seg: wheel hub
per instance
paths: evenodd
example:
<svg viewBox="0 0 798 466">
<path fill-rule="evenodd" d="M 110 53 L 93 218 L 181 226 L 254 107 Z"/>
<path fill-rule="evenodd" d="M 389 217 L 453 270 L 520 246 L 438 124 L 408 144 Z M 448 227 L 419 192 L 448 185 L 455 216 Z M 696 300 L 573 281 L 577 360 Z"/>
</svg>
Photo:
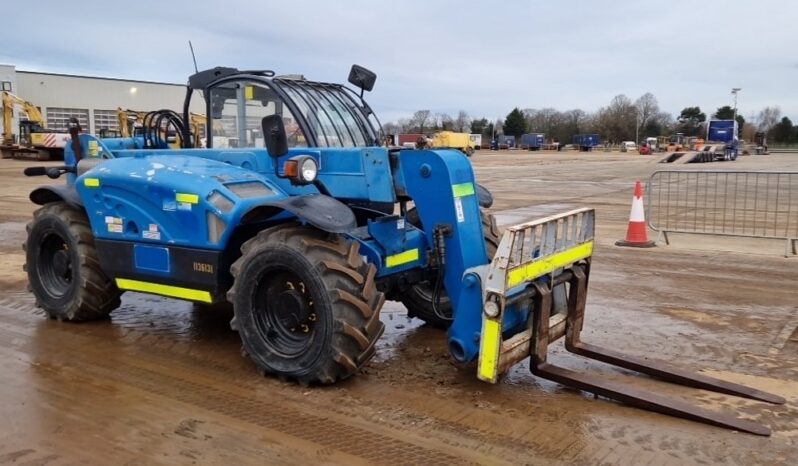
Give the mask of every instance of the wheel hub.
<svg viewBox="0 0 798 466">
<path fill-rule="evenodd" d="M 306 299 L 300 292 L 295 289 L 288 289 L 277 295 L 276 312 L 278 317 L 285 326 L 290 329 L 294 329 L 307 321 L 310 316 L 311 312 Z"/>
<path fill-rule="evenodd" d="M 63 250 L 59 250 L 53 254 L 53 270 L 57 277 L 67 278 L 69 272 L 71 267 L 69 255 L 67 251 Z"/>
</svg>

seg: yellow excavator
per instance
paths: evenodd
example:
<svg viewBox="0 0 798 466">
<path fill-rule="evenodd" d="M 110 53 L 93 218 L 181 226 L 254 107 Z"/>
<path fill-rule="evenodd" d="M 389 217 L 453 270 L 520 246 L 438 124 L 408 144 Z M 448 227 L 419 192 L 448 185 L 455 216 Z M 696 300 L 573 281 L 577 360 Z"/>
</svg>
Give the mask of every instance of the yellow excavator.
<svg viewBox="0 0 798 466">
<path fill-rule="evenodd" d="M 191 112 L 189 116 L 190 119 L 189 124 L 194 141 L 194 148 L 205 147 L 205 131 L 207 131 L 207 118 L 205 115 Z"/>
<path fill-rule="evenodd" d="M 2 119 L 3 124 L 2 143 L 0 143 L 0 150 L 3 158 L 16 158 L 45 160 L 63 158 L 63 150 L 70 137 L 67 132 L 51 130 L 44 128 L 44 119 L 38 108 L 30 102 L 6 91 L 2 91 Z M 20 119 L 19 128 L 19 134 L 15 136 L 13 132 L 14 108 L 18 108 L 26 114 L 26 119 Z"/>
<path fill-rule="evenodd" d="M 151 112 L 147 112 L 118 108 L 117 111 L 117 117 L 119 129 L 119 137 L 127 138 L 136 135 L 145 125 L 147 117 Z M 205 115 L 191 112 L 190 115 L 190 121 L 188 122 L 193 139 L 193 147 L 204 147 L 204 132 L 207 127 L 207 119 Z M 163 130 L 168 141 L 170 147 L 177 148 L 181 148 L 181 135 L 179 131 L 175 132 L 173 127 L 171 130 Z M 175 135 L 171 136 L 174 131 Z"/>
</svg>

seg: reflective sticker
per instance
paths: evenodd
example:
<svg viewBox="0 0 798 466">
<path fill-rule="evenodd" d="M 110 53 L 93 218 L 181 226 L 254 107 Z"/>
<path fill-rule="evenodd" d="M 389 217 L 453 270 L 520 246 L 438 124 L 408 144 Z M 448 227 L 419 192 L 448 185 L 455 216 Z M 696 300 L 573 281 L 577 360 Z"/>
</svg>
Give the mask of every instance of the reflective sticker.
<svg viewBox="0 0 798 466">
<path fill-rule="evenodd" d="M 245 86 L 245 99 L 248 100 L 252 100 L 254 97 L 254 87 L 252 86 Z"/>
<path fill-rule="evenodd" d="M 396 224 L 398 230 L 406 229 L 405 228 L 405 219 L 402 218 L 398 220 Z"/>
<path fill-rule="evenodd" d="M 457 184 L 452 186 L 453 196 L 457 198 L 458 197 L 463 197 L 475 194 L 475 189 L 473 183 L 468 182 L 466 183 Z"/>
<path fill-rule="evenodd" d="M 507 274 L 507 287 L 512 288 L 522 283 L 530 281 L 591 256 L 593 249 L 593 241 L 587 242 L 565 250 L 561 252 L 540 258 L 516 268 L 509 270 Z"/>
<path fill-rule="evenodd" d="M 390 268 L 401 265 L 416 261 L 419 259 L 419 249 L 415 248 L 417 249 L 408 250 L 401 253 L 389 256 L 386 257 L 386 266 Z"/>
<path fill-rule="evenodd" d="M 99 187 L 100 185 L 100 180 L 96 178 L 84 178 L 83 182 L 85 187 Z"/>
<path fill-rule="evenodd" d="M 484 319 L 483 324 L 482 333 L 480 339 L 480 346 L 478 368 L 478 378 L 492 383 L 496 382 L 501 342 L 501 324 L 498 320 Z"/>
<path fill-rule="evenodd" d="M 457 221 L 458 223 L 462 223 L 466 220 L 465 219 L 463 208 L 462 201 L 460 197 L 456 197 L 455 200 L 456 213 L 457 217 Z"/>
<path fill-rule="evenodd" d="M 183 202 L 179 202 L 181 203 L 177 203 L 177 210 L 184 211 L 191 211 L 192 209 L 192 205 L 191 203 Z"/>
<path fill-rule="evenodd" d="M 98 145 L 98 141 L 94 140 L 90 140 L 89 142 L 88 140 L 88 156 L 91 157 L 96 157 L 98 154 L 99 149 Z"/>
<path fill-rule="evenodd" d="M 105 219 L 105 223 L 108 224 L 117 224 L 121 225 L 123 223 L 121 218 L 117 217 L 110 216 L 106 216 Z"/>
<path fill-rule="evenodd" d="M 120 224 L 111 223 L 107 225 L 108 232 L 111 233 L 123 233 L 123 226 Z"/>
<path fill-rule="evenodd" d="M 212 299 L 210 293 L 206 291 L 159 284 L 128 279 L 116 278 L 116 283 L 118 288 L 125 290 L 144 292 L 193 301 L 197 301 L 211 303 Z"/>
<path fill-rule="evenodd" d="M 197 204 L 199 201 L 199 196 L 196 194 L 180 193 L 176 193 L 176 199 L 175 197 L 176 202 L 180 203 L 184 203 Z"/>
</svg>

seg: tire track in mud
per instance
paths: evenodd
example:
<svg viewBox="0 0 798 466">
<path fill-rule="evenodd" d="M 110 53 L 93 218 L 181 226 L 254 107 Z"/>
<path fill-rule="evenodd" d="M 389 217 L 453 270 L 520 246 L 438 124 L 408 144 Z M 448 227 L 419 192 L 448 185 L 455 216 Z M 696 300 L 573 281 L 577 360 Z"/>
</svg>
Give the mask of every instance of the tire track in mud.
<svg viewBox="0 0 798 466">
<path fill-rule="evenodd" d="M 499 413 L 471 408 L 456 409 L 457 402 L 431 396 L 419 402 L 418 397 L 376 380 L 367 382 L 379 384 L 377 389 L 355 390 L 355 396 L 331 401 L 328 389 L 317 389 L 321 395 L 306 397 L 293 384 L 290 388 L 274 379 L 264 379 L 242 372 L 241 366 L 227 364 L 192 346 L 175 335 L 151 334 L 148 328 L 126 329 L 120 341 L 108 339 L 104 326 L 54 324 L 61 338 L 36 343 L 37 348 L 44 344 L 58 351 L 64 343 L 100 354 L 86 354 L 77 363 L 82 371 L 146 391 L 281 432 L 372 461 L 384 462 L 388 457 L 394 462 L 427 462 L 438 458 L 444 463 L 463 461 L 464 456 L 479 462 L 520 461 L 549 464 L 559 461 L 587 463 L 604 456 L 614 463 L 640 464 L 649 462 L 692 461 L 718 462 L 719 451 L 707 449 L 683 436 L 664 433 L 654 437 L 653 442 L 666 442 L 664 452 L 655 443 L 622 440 L 608 444 L 601 439 L 608 427 L 598 424 L 585 427 L 590 433 L 560 428 L 547 429 L 548 424 L 561 425 L 569 419 L 550 419 L 551 411 L 544 406 L 533 423 Z M 31 337 L 30 315 L 41 313 L 31 306 L 29 295 L 22 304 L 19 299 L 0 299 L 0 305 L 9 305 L 28 316 L 8 316 L 19 323 L 10 330 Z M 415 436 L 428 442 L 432 439 L 454 453 L 448 455 L 433 447 L 427 449 L 438 454 L 433 456 L 412 443 Z M 272 390 L 284 401 L 277 407 L 261 399 L 266 390 Z M 111 364 L 103 359 L 103 354 L 118 355 L 123 364 Z M 404 424 L 408 411 L 422 421 L 415 425 Z M 326 417 L 303 415 L 309 408 L 331 415 Z M 393 441 L 395 433 L 410 441 Z M 72 343 L 76 338 L 92 340 L 85 343 Z M 421 451 L 420 456 L 408 455 L 408 451 Z M 108 363 L 97 368 L 96 360 Z M 359 424 L 353 432 L 350 423 Z"/>
<path fill-rule="evenodd" d="M 537 458 L 549 462 L 580 456 L 588 459 L 590 450 L 586 441 L 572 438 L 569 430 L 560 430 L 555 434 L 539 425 L 532 429 L 525 421 L 518 419 L 507 419 L 497 414 L 469 408 L 438 398 L 420 399 L 381 382 L 378 390 L 369 389 L 367 394 L 358 398 L 339 399 L 335 405 L 319 405 L 319 409 L 351 418 L 355 417 L 364 422 L 375 422 L 368 414 L 385 417 L 390 414 L 400 417 L 407 416 L 407 407 L 411 407 L 427 425 L 411 426 L 401 422 L 393 422 L 393 428 L 412 431 L 417 435 L 427 438 L 434 436 L 436 440 L 455 449 L 467 449 L 473 452 L 490 456 L 494 464 L 500 456 L 514 462 L 519 458 Z M 192 380 L 207 379 L 208 384 L 219 385 L 220 381 L 235 382 L 235 386 L 262 390 L 266 384 L 278 383 L 277 389 L 281 389 L 281 395 L 298 403 L 308 405 L 308 398 L 294 395 L 298 386 L 292 383 L 286 397 L 285 386 L 273 379 L 253 377 L 250 372 L 242 373 L 241 369 L 202 357 L 198 357 L 188 344 L 177 342 L 164 335 L 152 335 L 149 329 L 129 329 L 121 339 L 131 353 L 157 362 L 152 369 L 160 373 L 159 367 L 172 367 L 168 374 L 183 372 Z M 77 331 L 86 337 L 96 337 L 89 326 L 67 324 L 71 336 Z M 34 307 L 15 303 L 15 309 L 39 315 L 44 314 Z M 108 350 L 119 349 L 119 344 L 110 344 Z M 166 350 L 178 354 L 166 354 L 152 349 Z M 494 431 L 484 427 L 480 423 L 496 427 Z M 538 443 L 530 442 L 527 437 L 534 437 Z M 136 364 L 135 360 L 125 364 Z M 103 340 L 100 345 L 109 343 Z"/>
<path fill-rule="evenodd" d="M 343 423 L 326 416 L 304 412 L 286 404 L 267 400 L 261 394 L 253 393 L 251 398 L 243 396 L 231 387 L 222 388 L 218 379 L 212 380 L 217 386 L 197 383 L 180 376 L 173 370 L 155 371 L 129 360 L 124 360 L 124 365 L 115 364 L 115 357 L 87 357 L 90 353 L 75 352 L 70 362 L 80 372 L 117 383 L 223 415 L 242 420 L 261 427 L 280 432 L 376 463 L 381 462 L 395 464 L 463 464 L 469 461 L 467 457 L 421 446 L 425 443 L 422 439 L 414 439 L 417 443 L 395 438 L 354 425 Z M 112 351 L 111 344 L 103 341 L 95 341 L 78 344 L 72 343 L 75 338 L 86 339 L 87 335 L 76 335 L 70 332 L 62 332 L 58 343 L 45 341 L 37 342 L 37 348 L 47 347 L 48 351 L 66 351 L 65 345 L 83 348 L 91 347 L 91 353 Z M 25 330 L 2 325 L 0 331 L 8 336 L 31 336 Z M 31 311 L 30 307 L 18 304 L 15 309 Z M 1 300 L 0 306 L 7 305 L 7 300 Z"/>
</svg>

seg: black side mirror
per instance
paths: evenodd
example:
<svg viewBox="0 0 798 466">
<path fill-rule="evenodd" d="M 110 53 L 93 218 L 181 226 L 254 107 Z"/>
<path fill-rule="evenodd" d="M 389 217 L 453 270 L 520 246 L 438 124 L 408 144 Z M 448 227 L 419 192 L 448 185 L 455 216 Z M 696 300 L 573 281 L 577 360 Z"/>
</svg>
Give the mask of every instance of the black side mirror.
<svg viewBox="0 0 798 466">
<path fill-rule="evenodd" d="M 358 87 L 364 91 L 370 91 L 373 89 L 377 76 L 375 73 L 361 66 L 354 64 L 351 68 L 348 79 L 348 82 Z"/>
<path fill-rule="evenodd" d="M 275 114 L 267 116 L 262 119 L 262 127 L 265 144 L 270 156 L 276 158 L 286 155 L 289 151 L 287 137 L 282 118 L 280 115 Z"/>
</svg>

